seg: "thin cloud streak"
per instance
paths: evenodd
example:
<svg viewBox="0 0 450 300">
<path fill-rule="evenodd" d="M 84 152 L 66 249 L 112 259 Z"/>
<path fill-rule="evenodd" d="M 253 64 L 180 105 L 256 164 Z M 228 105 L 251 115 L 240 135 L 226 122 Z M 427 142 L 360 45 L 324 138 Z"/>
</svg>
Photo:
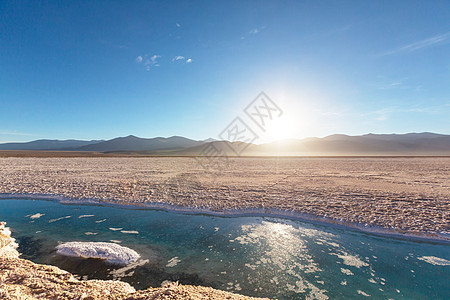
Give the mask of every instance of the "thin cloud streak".
<svg viewBox="0 0 450 300">
<path fill-rule="evenodd" d="M 442 44 L 447 41 L 450 37 L 450 32 L 447 32 L 447 33 L 434 36 L 420 41 L 416 42 L 400 47 L 393 50 L 382 53 L 377 56 L 379 57 L 398 54 L 403 53 L 408 53 L 433 46 Z"/>
<path fill-rule="evenodd" d="M 25 136 L 33 136 L 33 134 L 17 132 L 16 131 L 0 130 L 0 135 L 8 135 Z"/>
</svg>

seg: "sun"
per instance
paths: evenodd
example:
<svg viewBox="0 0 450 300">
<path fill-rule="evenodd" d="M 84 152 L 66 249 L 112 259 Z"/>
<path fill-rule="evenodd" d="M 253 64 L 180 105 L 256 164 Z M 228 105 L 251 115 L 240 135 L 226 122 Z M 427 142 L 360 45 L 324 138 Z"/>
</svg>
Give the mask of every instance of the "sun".
<svg viewBox="0 0 450 300">
<path fill-rule="evenodd" d="M 262 135 L 262 139 L 266 142 L 270 142 L 279 140 L 295 138 L 295 130 L 296 126 L 295 122 L 291 120 L 287 116 L 283 115 L 280 117 L 270 121 L 266 128 L 267 128 L 266 132 Z"/>
</svg>

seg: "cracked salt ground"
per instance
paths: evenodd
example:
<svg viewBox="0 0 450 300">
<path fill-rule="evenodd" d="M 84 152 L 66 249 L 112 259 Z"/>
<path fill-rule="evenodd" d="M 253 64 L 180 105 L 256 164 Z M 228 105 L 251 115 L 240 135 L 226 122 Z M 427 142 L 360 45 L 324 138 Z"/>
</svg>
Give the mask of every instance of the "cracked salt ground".
<svg viewBox="0 0 450 300">
<path fill-rule="evenodd" d="M 224 218 L 201 215 L 184 215 L 159 211 L 76 205 L 63 205 L 55 202 L 20 200 L 0 200 L 0 219 L 8 222 L 19 245 L 19 250 L 25 258 L 41 263 L 56 265 L 73 273 L 79 278 L 118 279 L 128 282 L 138 289 L 160 286 L 163 281 L 178 281 L 183 284 L 203 285 L 247 295 L 286 299 L 335 299 L 372 297 L 377 298 L 420 298 L 446 299 L 450 298 L 447 279 L 450 261 L 448 244 L 415 242 L 406 240 L 391 239 L 352 231 L 277 218 L 249 217 Z M 73 242 L 106 242 L 108 249 L 123 249 L 113 245 L 119 245 L 137 252 L 141 258 L 126 265 L 110 265 L 100 260 L 74 258 L 58 255 L 54 249 L 58 244 Z M 38 213 L 41 217 L 33 219 L 34 223 L 30 223 L 30 217 Z M 80 248 L 76 243 L 74 248 L 78 254 Z M 84 215 L 96 216 L 78 218 Z"/>
</svg>

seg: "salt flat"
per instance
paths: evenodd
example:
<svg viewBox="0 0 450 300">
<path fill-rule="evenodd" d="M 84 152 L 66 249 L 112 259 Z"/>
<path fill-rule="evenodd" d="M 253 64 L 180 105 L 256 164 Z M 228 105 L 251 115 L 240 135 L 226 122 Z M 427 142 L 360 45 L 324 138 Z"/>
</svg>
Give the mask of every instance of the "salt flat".
<svg viewBox="0 0 450 300">
<path fill-rule="evenodd" d="M 417 157 L 413 158 L 249 158 L 237 157 L 215 162 L 212 158 L 195 159 L 190 157 L 23 157 L 1 157 L 0 162 L 0 193 L 17 194 L 56 194 L 72 199 L 88 199 L 93 198 L 105 201 L 136 204 L 154 202 L 194 208 L 206 208 L 214 210 L 260 208 L 291 211 L 348 222 L 373 225 L 410 232 L 450 232 L 450 158 Z"/>
</svg>

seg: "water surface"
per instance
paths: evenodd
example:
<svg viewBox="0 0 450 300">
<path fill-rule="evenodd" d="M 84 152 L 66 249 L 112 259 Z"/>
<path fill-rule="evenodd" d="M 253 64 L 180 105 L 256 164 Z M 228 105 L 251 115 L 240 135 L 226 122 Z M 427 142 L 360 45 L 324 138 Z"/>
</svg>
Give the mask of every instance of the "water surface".
<svg viewBox="0 0 450 300">
<path fill-rule="evenodd" d="M 56 265 L 71 272 L 84 279 L 118 279 L 128 282 L 139 289 L 159 286 L 165 280 L 178 281 L 184 284 L 199 284 L 252 296 L 276 297 L 282 299 L 337 299 L 373 297 L 383 299 L 450 299 L 450 245 L 443 243 L 418 242 L 382 237 L 348 230 L 285 219 L 265 217 L 239 217 L 229 218 L 200 215 L 188 215 L 152 210 L 143 210 L 84 205 L 64 205 L 53 201 L 31 200 L 0 200 L 0 219 L 7 222 L 19 244 L 22 257 L 40 263 Z M 101 261 L 93 259 L 85 260 L 65 257 L 56 254 L 55 248 L 58 244 L 71 241 L 113 242 L 135 250 L 142 256 L 136 264 L 126 267 L 108 265 Z"/>
</svg>

